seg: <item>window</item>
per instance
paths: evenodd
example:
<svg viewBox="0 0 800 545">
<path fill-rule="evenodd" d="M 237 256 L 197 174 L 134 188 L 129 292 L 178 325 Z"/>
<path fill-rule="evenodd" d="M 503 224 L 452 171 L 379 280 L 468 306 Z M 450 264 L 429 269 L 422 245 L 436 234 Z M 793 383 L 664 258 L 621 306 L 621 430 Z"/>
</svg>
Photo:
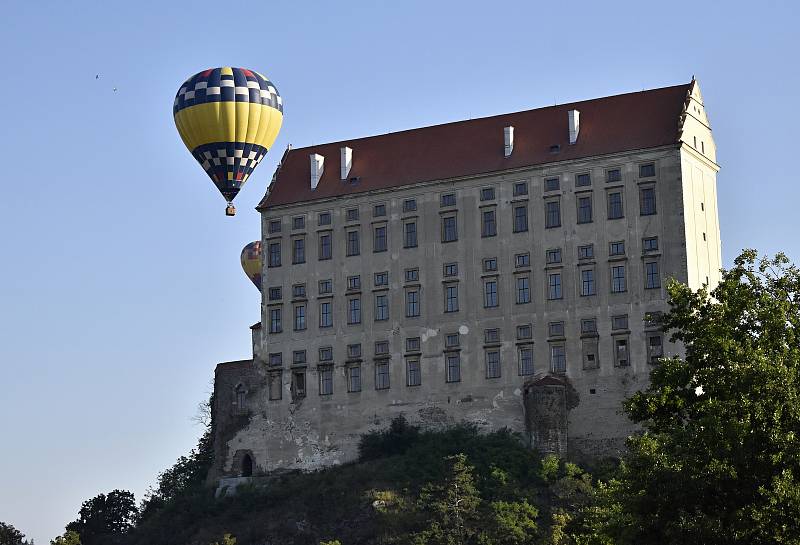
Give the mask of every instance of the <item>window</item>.
<svg viewBox="0 0 800 545">
<path fill-rule="evenodd" d="M 331 395 L 333 392 L 333 365 L 325 365 L 319 367 L 319 391 L 320 395 Z"/>
<path fill-rule="evenodd" d="M 608 219 L 619 219 L 624 217 L 623 201 L 621 192 L 611 192 L 607 194 L 608 204 Z"/>
<path fill-rule="evenodd" d="M 282 288 L 280 287 L 270 287 L 268 293 L 268 298 L 270 301 L 281 300 L 282 298 Z"/>
<path fill-rule="evenodd" d="M 420 337 L 411 337 L 406 339 L 406 352 L 420 352 Z"/>
<path fill-rule="evenodd" d="M 270 400 L 278 400 L 282 399 L 282 371 L 274 371 L 269 373 L 268 396 Z"/>
<path fill-rule="evenodd" d="M 612 282 L 611 289 L 612 293 L 620 293 L 626 291 L 625 266 L 621 265 L 619 266 L 611 266 L 611 272 Z"/>
<path fill-rule="evenodd" d="M 621 367 L 629 365 L 628 354 L 628 343 L 627 339 L 615 339 L 614 345 L 615 347 L 615 361 L 616 365 Z"/>
<path fill-rule="evenodd" d="M 375 355 L 385 355 L 389 354 L 389 341 L 376 341 L 374 347 L 375 351 Z"/>
<path fill-rule="evenodd" d="M 390 388 L 389 360 L 380 360 L 375 362 L 375 387 L 377 390 L 388 389 Z"/>
<path fill-rule="evenodd" d="M 650 164 L 639 165 L 639 178 L 655 177 L 655 167 L 654 163 L 648 163 Z"/>
<path fill-rule="evenodd" d="M 279 220 L 273 220 L 269 221 L 269 228 L 268 230 L 270 234 L 281 232 L 281 221 Z"/>
<path fill-rule="evenodd" d="M 302 331 L 306 329 L 306 305 L 296 305 L 294 308 L 294 322 L 293 327 L 294 331 Z"/>
<path fill-rule="evenodd" d="M 480 201 L 495 200 L 495 192 L 493 187 L 487 187 L 481 189 L 480 194 Z"/>
<path fill-rule="evenodd" d="M 565 346 L 563 345 L 559 344 L 550 346 L 551 358 L 551 369 L 553 373 L 566 373 L 566 359 Z"/>
<path fill-rule="evenodd" d="M 546 251 L 546 264 L 562 263 L 562 253 L 560 248 L 551 249 Z"/>
<path fill-rule="evenodd" d="M 518 349 L 518 353 L 519 363 L 518 367 L 519 369 L 519 375 L 529 375 L 533 374 L 533 350 L 528 346 L 523 346 Z"/>
<path fill-rule="evenodd" d="M 530 266 L 530 253 L 524 253 L 520 254 L 515 254 L 515 267 L 519 268 L 522 267 L 526 267 Z"/>
<path fill-rule="evenodd" d="M 518 205 L 513 208 L 514 220 L 513 228 L 513 232 L 523 232 L 528 231 L 528 212 L 527 205 Z"/>
<path fill-rule="evenodd" d="M 269 311 L 270 320 L 269 321 L 269 333 L 280 333 L 282 330 L 282 312 L 280 308 L 274 308 Z"/>
<path fill-rule="evenodd" d="M 388 286 L 388 271 L 380 272 L 374 274 L 374 284 L 376 287 L 381 286 Z"/>
<path fill-rule="evenodd" d="M 235 389 L 236 402 L 237 408 L 239 412 L 245 412 L 246 394 L 247 392 L 244 386 L 240 384 Z"/>
<path fill-rule="evenodd" d="M 373 217 L 382 217 L 386 216 L 386 205 L 384 204 L 378 204 L 374 206 L 373 211 Z"/>
<path fill-rule="evenodd" d="M 270 353 L 269 356 L 269 365 L 272 366 L 282 366 L 282 353 L 278 352 L 279 353 Z"/>
<path fill-rule="evenodd" d="M 421 372 L 420 363 L 418 358 L 406 358 L 406 370 L 407 386 L 417 386 L 421 385 Z"/>
<path fill-rule="evenodd" d="M 332 307 L 332 302 L 320 302 L 320 307 L 319 328 L 325 328 L 333 326 Z"/>
<path fill-rule="evenodd" d="M 361 379 L 361 365 L 352 365 L 348 367 L 348 392 L 360 392 L 362 388 Z"/>
<path fill-rule="evenodd" d="M 589 259 L 594 257 L 593 248 L 593 243 L 588 245 L 578 246 L 578 255 L 579 259 Z"/>
<path fill-rule="evenodd" d="M 456 206 L 456 195 L 453 193 L 447 194 L 441 195 L 440 202 L 440 206 L 443 207 Z"/>
<path fill-rule="evenodd" d="M 361 323 L 361 302 L 360 298 L 352 298 L 348 300 L 348 324 L 352 325 Z"/>
<path fill-rule="evenodd" d="M 294 365 L 299 364 L 305 364 L 307 360 L 307 354 L 306 350 L 297 350 L 293 352 L 293 357 L 292 362 Z"/>
<path fill-rule="evenodd" d="M 561 226 L 560 201 L 554 200 L 546 202 L 546 228 L 553 228 Z"/>
<path fill-rule="evenodd" d="M 609 248 L 609 256 L 625 255 L 625 245 L 624 241 L 616 241 L 610 243 Z"/>
<path fill-rule="evenodd" d="M 442 242 L 450 242 L 458 240 L 457 223 L 457 219 L 454 215 L 449 217 L 442 217 Z"/>
<path fill-rule="evenodd" d="M 331 259 L 332 255 L 332 235 L 329 233 L 321 233 L 319 236 L 319 260 L 326 260 Z"/>
<path fill-rule="evenodd" d="M 532 328 L 531 324 L 524 324 L 517 326 L 517 332 L 516 330 L 517 339 L 523 340 L 532 338 Z"/>
<path fill-rule="evenodd" d="M 575 187 L 582 187 L 591 186 L 591 179 L 590 174 L 586 173 L 577 174 L 575 180 Z"/>
<path fill-rule="evenodd" d="M 491 237 L 496 236 L 497 232 L 496 217 L 496 210 L 484 210 L 482 213 L 482 237 Z"/>
<path fill-rule="evenodd" d="M 318 225 L 321 226 L 326 225 L 330 225 L 331 223 L 331 213 L 329 212 L 323 212 L 318 214 Z"/>
<path fill-rule="evenodd" d="M 305 217 L 303 216 L 297 216 L 292 219 L 293 229 L 297 230 L 298 229 L 303 229 L 305 226 Z"/>
<path fill-rule="evenodd" d="M 560 189 L 560 183 L 559 178 L 548 178 L 544 180 L 545 189 L 544 187 L 544 191 L 552 191 Z"/>
<path fill-rule="evenodd" d="M 584 223 L 592 223 L 592 200 L 590 196 L 577 197 L 577 223 L 581 224 Z"/>
<path fill-rule="evenodd" d="M 443 276 L 448 277 L 458 276 L 458 263 L 446 263 L 443 267 Z"/>
<path fill-rule="evenodd" d="M 346 211 L 346 221 L 357 221 L 359 218 L 359 209 L 357 208 L 351 208 Z"/>
<path fill-rule="evenodd" d="M 581 296 L 588 296 L 595 295 L 596 291 L 595 292 L 594 269 L 585 269 L 581 271 Z"/>
<path fill-rule="evenodd" d="M 373 252 L 382 252 L 387 250 L 387 226 L 379 226 L 374 228 L 374 247 Z"/>
<path fill-rule="evenodd" d="M 519 196 L 528 195 L 528 186 L 527 182 L 518 182 L 513 184 L 513 196 Z"/>
<path fill-rule="evenodd" d="M 281 267 L 281 242 L 274 242 L 269 244 L 268 249 L 268 267 Z"/>
<path fill-rule="evenodd" d="M 361 288 L 360 275 L 356 275 L 354 276 L 349 276 L 347 279 L 347 290 L 358 290 Z"/>
<path fill-rule="evenodd" d="M 458 291 L 458 283 L 452 283 L 444 285 L 445 297 L 444 312 L 456 312 L 459 310 Z"/>
<path fill-rule="evenodd" d="M 642 239 L 643 251 L 647 252 L 654 251 L 658 251 L 658 237 L 648 237 Z"/>
<path fill-rule="evenodd" d="M 548 300 L 554 300 L 561 299 L 562 297 L 561 274 L 559 273 L 548 274 Z"/>
<path fill-rule="evenodd" d="M 495 279 L 485 281 L 484 286 L 484 307 L 487 308 L 498 307 L 497 282 L 498 281 Z"/>
<path fill-rule="evenodd" d="M 450 334 L 446 335 L 445 340 L 445 348 L 454 348 L 460 346 L 460 337 L 459 333 Z"/>
<path fill-rule="evenodd" d="M 411 268 L 405 270 L 405 282 L 414 282 L 419 280 L 419 268 Z"/>
<path fill-rule="evenodd" d="M 645 313 L 643 320 L 646 328 L 652 328 L 661 327 L 663 320 L 663 313 L 660 311 L 653 312 L 649 312 Z"/>
<path fill-rule="evenodd" d="M 581 322 L 581 334 L 596 334 L 597 331 L 596 326 L 596 319 L 582 319 Z"/>
<path fill-rule="evenodd" d="M 362 354 L 361 345 L 362 344 L 357 343 L 353 344 L 347 344 L 347 354 L 349 359 L 357 359 L 361 357 Z"/>
<path fill-rule="evenodd" d="M 483 260 L 483 268 L 484 272 L 492 272 L 497 271 L 497 258 L 487 258 Z"/>
<path fill-rule="evenodd" d="M 527 276 L 516 277 L 516 304 L 525 304 L 531 302 L 530 294 L 529 277 Z"/>
<path fill-rule="evenodd" d="M 486 377 L 490 379 L 493 378 L 499 378 L 501 375 L 500 350 L 491 350 L 486 352 Z"/>
<path fill-rule="evenodd" d="M 651 187 L 640 189 L 640 215 L 653 215 L 657 213 L 656 206 L 656 201 L 655 188 Z"/>
<path fill-rule="evenodd" d="M 346 248 L 346 256 L 355 256 L 360 254 L 360 245 L 359 230 L 347 231 Z"/>
<path fill-rule="evenodd" d="M 612 330 L 628 330 L 628 315 L 617 315 L 612 317 Z"/>
<path fill-rule="evenodd" d="M 375 321 L 379 321 L 388 320 L 389 316 L 388 299 L 388 295 L 376 295 L 375 300 Z"/>
<path fill-rule="evenodd" d="M 305 238 L 297 238 L 293 240 L 292 255 L 292 260 L 293 264 L 305 263 L 306 260 L 305 255 Z"/>
<path fill-rule="evenodd" d="M 460 382 L 461 378 L 460 371 L 461 366 L 460 363 L 460 354 L 456 353 L 448 353 L 446 356 L 446 382 L 450 383 L 455 382 Z"/>
<path fill-rule="evenodd" d="M 498 328 L 484 329 L 484 335 L 485 343 L 496 343 L 500 341 L 500 334 Z"/>
<path fill-rule="evenodd" d="M 606 178 L 607 182 L 617 182 L 622 180 L 621 170 L 617 168 L 613 169 L 606 170 Z"/>
<path fill-rule="evenodd" d="M 403 212 L 409 212 L 416 211 L 417 209 L 417 204 L 416 199 L 411 198 L 413 199 L 404 199 L 402 208 Z"/>
<path fill-rule="evenodd" d="M 558 321 L 556 322 L 550 322 L 548 325 L 548 335 L 551 337 L 564 337 L 564 321 Z"/>
<path fill-rule="evenodd" d="M 291 388 L 293 401 L 297 399 L 304 398 L 306 394 L 305 381 L 305 370 L 299 370 L 297 371 L 293 371 L 292 376 L 292 381 Z"/>
<path fill-rule="evenodd" d="M 408 290 L 405 292 L 406 306 L 406 317 L 416 317 L 420 316 L 419 295 L 419 290 Z"/>
<path fill-rule="evenodd" d="M 321 347 L 319 350 L 319 361 L 324 362 L 333 361 L 333 351 L 332 347 L 328 346 L 329 347 Z"/>
<path fill-rule="evenodd" d="M 648 337 L 647 346 L 648 362 L 652 364 L 658 363 L 658 360 L 663 357 L 663 339 L 661 335 L 650 335 Z"/>
<path fill-rule="evenodd" d="M 306 296 L 306 285 L 304 284 L 297 284 L 293 285 L 293 297 L 296 298 L 305 298 Z"/>
<path fill-rule="evenodd" d="M 319 281 L 319 295 L 324 295 L 331 294 L 332 290 L 333 284 L 331 279 L 327 279 Z"/>
<path fill-rule="evenodd" d="M 655 289 L 661 287 L 659 271 L 658 262 L 645 262 L 645 271 L 646 275 L 645 282 L 645 289 Z"/>
<path fill-rule="evenodd" d="M 404 224 L 404 248 L 410 248 L 417 247 L 417 224 L 413 221 L 409 221 Z"/>
</svg>

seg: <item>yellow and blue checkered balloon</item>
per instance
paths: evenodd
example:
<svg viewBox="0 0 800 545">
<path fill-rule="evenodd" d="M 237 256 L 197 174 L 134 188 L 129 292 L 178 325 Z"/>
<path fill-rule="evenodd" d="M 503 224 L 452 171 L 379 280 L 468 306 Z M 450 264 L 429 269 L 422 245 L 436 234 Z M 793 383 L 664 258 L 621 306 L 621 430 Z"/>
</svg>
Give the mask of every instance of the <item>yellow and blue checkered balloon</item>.
<svg viewBox="0 0 800 545">
<path fill-rule="evenodd" d="M 174 119 L 181 138 L 194 157 L 201 165 L 230 205 L 256 166 L 260 163 L 275 140 L 281 128 L 283 116 L 282 100 L 273 84 L 261 74 L 244 68 L 223 67 L 205 70 L 191 77 L 181 86 L 176 96 L 173 109 Z"/>
<path fill-rule="evenodd" d="M 262 288 L 262 248 L 261 241 L 254 241 L 246 245 L 243 249 L 241 255 L 241 265 L 246 275 L 253 283 L 260 292 Z"/>
</svg>

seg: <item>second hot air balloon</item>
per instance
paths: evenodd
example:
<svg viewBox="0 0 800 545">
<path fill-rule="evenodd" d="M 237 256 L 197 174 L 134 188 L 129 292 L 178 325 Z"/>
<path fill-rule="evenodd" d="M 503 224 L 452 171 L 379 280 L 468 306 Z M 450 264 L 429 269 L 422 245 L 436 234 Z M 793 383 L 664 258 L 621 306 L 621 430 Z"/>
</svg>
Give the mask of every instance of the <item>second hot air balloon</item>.
<svg viewBox="0 0 800 545">
<path fill-rule="evenodd" d="M 261 241 L 254 241 L 246 245 L 243 249 L 241 255 L 241 265 L 246 275 L 253 283 L 260 292 L 262 288 L 262 246 Z"/>
<path fill-rule="evenodd" d="M 181 86 L 175 98 L 173 113 L 177 129 L 184 143 L 227 201 L 226 215 L 235 215 L 235 209 L 232 202 L 254 169 L 262 160 L 276 139 L 282 125 L 283 113 L 282 99 L 274 85 L 264 76 L 257 72 L 243 68 L 223 67 L 205 70 L 191 77 Z"/>
</svg>

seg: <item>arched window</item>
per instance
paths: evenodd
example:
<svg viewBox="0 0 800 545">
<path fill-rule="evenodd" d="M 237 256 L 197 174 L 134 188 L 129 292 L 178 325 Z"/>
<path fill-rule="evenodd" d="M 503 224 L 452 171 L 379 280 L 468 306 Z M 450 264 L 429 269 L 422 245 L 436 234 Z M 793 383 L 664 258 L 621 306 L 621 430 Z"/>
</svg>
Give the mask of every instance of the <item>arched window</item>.
<svg viewBox="0 0 800 545">
<path fill-rule="evenodd" d="M 241 469 L 241 477 L 248 477 L 252 476 L 253 468 L 253 462 L 251 457 L 249 454 L 245 454 L 242 460 Z"/>
</svg>

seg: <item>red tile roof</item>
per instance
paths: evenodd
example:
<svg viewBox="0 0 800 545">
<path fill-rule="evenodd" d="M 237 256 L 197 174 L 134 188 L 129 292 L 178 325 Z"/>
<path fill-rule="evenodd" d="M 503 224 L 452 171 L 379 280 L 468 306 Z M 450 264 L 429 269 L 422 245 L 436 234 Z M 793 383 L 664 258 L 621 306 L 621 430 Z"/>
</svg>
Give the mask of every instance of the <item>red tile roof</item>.
<svg viewBox="0 0 800 545">
<path fill-rule="evenodd" d="M 288 150 L 268 193 L 256 209 L 262 210 L 274 206 L 308 201 L 407 185 L 422 182 L 447 179 L 625 151 L 650 148 L 676 143 L 678 139 L 679 118 L 692 83 L 488 117 Z M 324 173 L 315 191 L 310 188 L 310 154 L 314 153 L 325 156 Z M 340 149 L 343 145 L 353 149 L 350 178 L 360 178 L 356 184 L 340 180 Z M 580 110 L 580 130 L 577 144 L 569 145 L 568 110 Z M 511 157 L 505 157 L 503 127 L 514 126 L 514 147 Z M 552 154 L 549 148 L 560 144 L 560 153 Z"/>
</svg>

